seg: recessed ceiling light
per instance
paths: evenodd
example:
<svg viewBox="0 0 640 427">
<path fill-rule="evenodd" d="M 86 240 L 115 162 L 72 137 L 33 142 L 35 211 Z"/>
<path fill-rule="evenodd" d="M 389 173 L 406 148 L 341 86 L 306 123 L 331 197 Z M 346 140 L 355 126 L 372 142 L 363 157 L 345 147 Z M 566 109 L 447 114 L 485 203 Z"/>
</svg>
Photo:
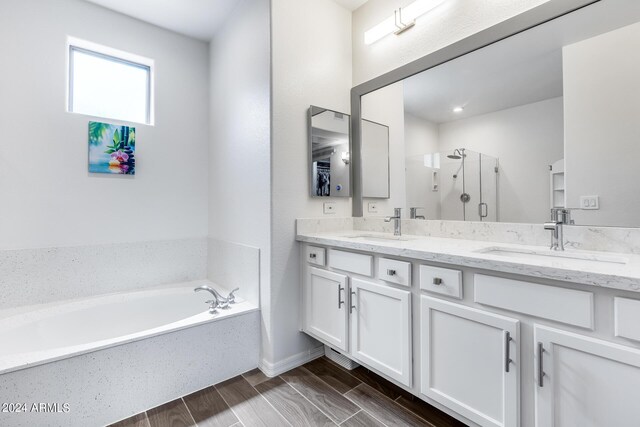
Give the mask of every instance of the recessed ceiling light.
<svg viewBox="0 0 640 427">
<path fill-rule="evenodd" d="M 460 106 L 456 106 L 458 107 L 454 107 L 453 110 L 454 113 L 462 113 L 464 111 L 464 107 Z"/>
</svg>

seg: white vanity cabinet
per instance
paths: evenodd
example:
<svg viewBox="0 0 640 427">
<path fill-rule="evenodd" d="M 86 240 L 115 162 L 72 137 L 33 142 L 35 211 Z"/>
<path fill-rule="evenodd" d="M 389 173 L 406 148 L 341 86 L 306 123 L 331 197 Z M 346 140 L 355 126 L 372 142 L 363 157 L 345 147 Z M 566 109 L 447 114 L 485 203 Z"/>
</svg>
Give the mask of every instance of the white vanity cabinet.
<svg viewBox="0 0 640 427">
<path fill-rule="evenodd" d="M 436 264 L 427 260 L 403 259 L 362 250 L 357 252 L 340 247 L 318 247 L 306 244 L 303 248 L 303 330 L 343 354 L 393 381 L 423 400 L 455 416 L 468 425 L 476 427 L 640 427 L 640 406 L 636 391 L 640 385 L 640 294 L 520 276 L 511 276 L 463 266 Z"/>
<path fill-rule="evenodd" d="M 407 386 L 412 386 L 412 361 L 411 292 L 386 283 L 387 277 L 378 277 L 378 280 L 366 278 L 373 274 L 373 256 L 338 250 L 328 250 L 327 268 L 318 268 L 315 260 L 306 259 L 303 268 L 303 303 L 302 330 L 317 339 L 333 348 L 342 352 L 358 362 Z M 318 253 L 318 248 L 306 247 L 303 253 Z M 401 285 L 411 286 L 410 282 Z M 409 277 L 407 273 L 400 277 Z"/>
<path fill-rule="evenodd" d="M 410 307 L 411 293 L 407 291 L 393 288 L 358 279 L 351 279 L 351 336 L 350 354 L 358 361 L 373 368 L 406 385 L 411 385 L 412 360 L 411 349 L 411 312 Z"/>
<path fill-rule="evenodd" d="M 420 308 L 420 335 L 421 393 L 426 396 L 452 409 L 482 426 L 518 426 L 520 421 L 519 414 L 519 394 L 520 372 L 519 347 L 519 320 L 431 297 L 421 295 Z"/>
<path fill-rule="evenodd" d="M 638 388 L 640 384 L 640 350 L 598 339 L 544 326 L 535 325 L 534 330 L 536 349 L 535 363 L 536 381 L 535 406 L 535 426 L 540 427 L 600 427 L 604 426 L 631 427 L 640 426 L 640 405 L 638 401 Z"/>
<path fill-rule="evenodd" d="M 340 350 L 348 351 L 348 308 L 346 302 L 348 287 L 348 279 L 346 275 L 336 273 L 313 267 L 309 267 L 304 282 L 304 311 L 303 330 L 313 336 Z"/>
</svg>

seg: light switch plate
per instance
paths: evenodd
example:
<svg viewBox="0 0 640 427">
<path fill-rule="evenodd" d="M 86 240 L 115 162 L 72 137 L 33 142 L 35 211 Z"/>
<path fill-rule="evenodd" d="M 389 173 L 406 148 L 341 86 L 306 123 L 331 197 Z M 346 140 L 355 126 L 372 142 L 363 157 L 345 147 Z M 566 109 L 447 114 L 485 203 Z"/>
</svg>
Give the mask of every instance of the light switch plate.
<svg viewBox="0 0 640 427">
<path fill-rule="evenodd" d="M 324 214 L 335 214 L 335 211 L 336 207 L 334 202 L 325 202 L 323 205 L 323 210 Z"/>
<path fill-rule="evenodd" d="M 378 211 L 378 207 L 377 202 L 369 202 L 368 205 L 368 212 L 371 213 L 377 213 Z"/>
<path fill-rule="evenodd" d="M 599 208 L 599 196 L 581 196 L 580 199 L 580 208 L 583 210 L 598 210 Z"/>
</svg>

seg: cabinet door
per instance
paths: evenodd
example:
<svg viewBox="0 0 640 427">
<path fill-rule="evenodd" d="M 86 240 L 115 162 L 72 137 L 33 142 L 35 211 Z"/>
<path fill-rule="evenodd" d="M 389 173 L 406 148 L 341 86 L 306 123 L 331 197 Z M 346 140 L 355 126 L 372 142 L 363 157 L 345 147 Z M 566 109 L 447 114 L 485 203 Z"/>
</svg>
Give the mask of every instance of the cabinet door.
<svg viewBox="0 0 640 427">
<path fill-rule="evenodd" d="M 637 394 L 640 383 L 640 350 L 633 348 L 543 326 L 538 325 L 534 326 L 536 387 L 536 427 L 600 427 L 605 426 L 626 427 L 640 427 L 640 407 Z"/>
<path fill-rule="evenodd" d="M 519 321 L 514 319 L 430 297 L 421 296 L 420 334 L 421 392 L 426 396 L 450 408 L 482 426 L 519 426 Z"/>
<path fill-rule="evenodd" d="M 309 266 L 304 285 L 305 303 L 305 312 L 303 330 L 316 338 L 337 349 L 348 351 L 348 311 L 345 302 L 347 295 L 347 276 L 320 269 Z"/>
<path fill-rule="evenodd" d="M 352 357 L 369 366 L 408 386 L 411 386 L 411 370 L 412 366 L 411 343 L 411 323 L 410 292 L 352 278 L 350 299 L 351 307 L 351 352 Z"/>
</svg>

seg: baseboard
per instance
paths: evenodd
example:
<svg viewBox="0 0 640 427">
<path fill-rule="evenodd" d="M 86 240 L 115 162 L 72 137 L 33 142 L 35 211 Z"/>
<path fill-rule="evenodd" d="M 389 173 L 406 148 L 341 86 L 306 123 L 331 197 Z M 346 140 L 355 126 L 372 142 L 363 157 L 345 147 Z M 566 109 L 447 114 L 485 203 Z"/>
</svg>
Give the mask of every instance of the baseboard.
<svg viewBox="0 0 640 427">
<path fill-rule="evenodd" d="M 271 378 L 277 376 L 290 370 L 305 364 L 324 355 L 324 346 L 322 345 L 313 349 L 293 355 L 280 361 L 273 363 L 267 361 L 263 359 L 261 360 L 259 368 L 265 375 Z"/>
</svg>

